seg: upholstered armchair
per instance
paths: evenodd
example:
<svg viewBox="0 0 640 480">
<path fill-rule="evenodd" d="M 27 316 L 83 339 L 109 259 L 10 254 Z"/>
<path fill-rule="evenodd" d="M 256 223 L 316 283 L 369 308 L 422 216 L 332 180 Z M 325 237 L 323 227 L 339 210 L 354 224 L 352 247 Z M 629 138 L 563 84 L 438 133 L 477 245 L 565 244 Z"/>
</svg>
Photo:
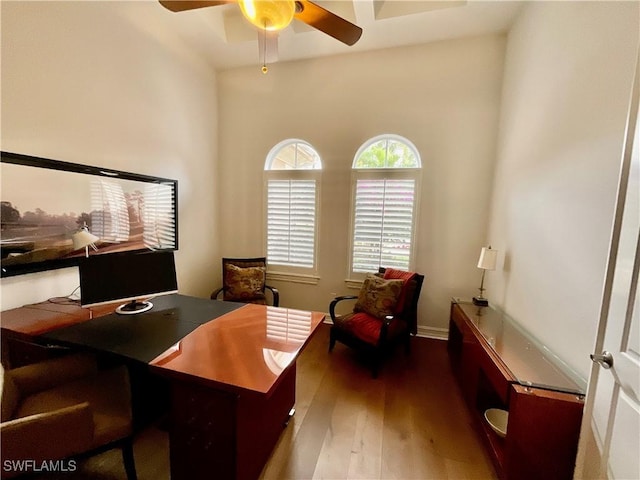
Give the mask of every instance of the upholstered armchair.
<svg viewBox="0 0 640 480">
<path fill-rule="evenodd" d="M 120 447 L 123 451 L 123 458 L 128 480 L 136 480 L 136 475 L 132 445 L 132 421 L 130 384 L 127 370 L 125 366 L 100 371 L 94 358 L 86 354 L 74 354 L 9 370 L 0 369 L 2 376 L 0 437 L 2 452 L 2 478 L 10 478 L 34 469 L 41 471 L 43 463 L 78 458 L 102 452 L 113 447 Z"/>
<path fill-rule="evenodd" d="M 408 354 L 410 345 L 410 336 L 417 334 L 417 304 L 425 276 L 416 273 L 390 269 L 380 268 L 379 274 L 367 276 L 358 295 L 338 296 L 331 301 L 329 308 L 332 324 L 330 331 L 330 339 L 329 352 L 333 350 L 336 342 L 340 342 L 350 347 L 361 350 L 371 357 L 373 378 L 377 377 L 383 356 L 397 344 L 403 343 Z M 351 312 L 342 315 L 336 314 L 336 307 L 340 302 L 356 300 Z"/>
<path fill-rule="evenodd" d="M 277 289 L 266 284 L 266 257 L 257 257 L 255 258 L 222 258 L 222 270 L 223 286 L 214 291 L 211 295 L 211 299 L 218 299 L 222 293 L 222 300 L 246 303 L 268 304 L 266 290 L 271 291 L 271 303 L 274 307 L 279 305 L 279 293 Z"/>
</svg>

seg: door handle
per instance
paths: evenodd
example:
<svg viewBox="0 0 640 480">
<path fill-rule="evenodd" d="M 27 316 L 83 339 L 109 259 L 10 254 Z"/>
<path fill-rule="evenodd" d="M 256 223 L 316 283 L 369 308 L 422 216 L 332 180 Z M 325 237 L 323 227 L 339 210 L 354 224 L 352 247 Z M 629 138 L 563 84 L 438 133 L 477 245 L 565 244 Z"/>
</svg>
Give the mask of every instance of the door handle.
<svg viewBox="0 0 640 480">
<path fill-rule="evenodd" d="M 605 350 L 600 355 L 596 354 L 591 354 L 590 357 L 593 362 L 598 364 L 602 367 L 606 369 L 610 369 L 613 365 L 613 357 L 611 353 Z"/>
</svg>

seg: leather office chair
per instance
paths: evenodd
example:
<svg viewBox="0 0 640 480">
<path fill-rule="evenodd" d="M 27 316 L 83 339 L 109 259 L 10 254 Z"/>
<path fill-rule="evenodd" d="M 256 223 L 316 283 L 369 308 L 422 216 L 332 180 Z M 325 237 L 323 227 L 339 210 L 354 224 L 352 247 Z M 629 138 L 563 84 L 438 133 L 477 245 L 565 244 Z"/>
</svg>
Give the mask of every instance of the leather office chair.
<svg viewBox="0 0 640 480">
<path fill-rule="evenodd" d="M 39 469 L 44 462 L 78 458 L 99 453 L 115 447 L 122 447 L 124 464 L 128 480 L 136 480 L 132 443 L 132 427 L 131 394 L 128 372 L 125 366 L 99 371 L 95 359 L 88 354 L 74 354 L 9 370 L 0 369 L 2 376 L 0 437 L 2 452 L 2 478 L 10 478 L 34 468 Z"/>
<path fill-rule="evenodd" d="M 211 299 L 217 299 L 222 293 L 222 299 L 226 301 L 233 301 L 247 303 L 268 304 L 266 290 L 271 291 L 272 305 L 277 307 L 279 304 L 279 293 L 277 289 L 266 284 L 266 257 L 257 257 L 255 258 L 222 258 L 222 270 L 223 286 L 215 291 L 211 294 Z"/>
<path fill-rule="evenodd" d="M 372 377 L 377 377 L 383 356 L 397 343 L 404 343 L 407 354 L 410 346 L 410 336 L 417 334 L 417 305 L 425 275 L 391 269 L 380 268 L 377 275 L 370 274 L 365 280 L 358 296 L 351 295 L 335 297 L 331 302 L 329 309 L 333 324 L 330 330 L 330 339 L 329 352 L 333 351 L 336 341 L 363 351 L 372 358 Z M 336 304 L 347 300 L 357 300 L 351 312 L 340 316 L 336 312 Z"/>
</svg>

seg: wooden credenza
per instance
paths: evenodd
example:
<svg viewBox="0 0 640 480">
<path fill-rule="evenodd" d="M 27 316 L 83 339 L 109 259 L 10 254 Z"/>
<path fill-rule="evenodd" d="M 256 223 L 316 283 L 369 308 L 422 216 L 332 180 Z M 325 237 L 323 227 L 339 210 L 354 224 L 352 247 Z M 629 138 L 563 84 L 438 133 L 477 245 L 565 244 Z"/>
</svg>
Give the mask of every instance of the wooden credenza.
<svg viewBox="0 0 640 480">
<path fill-rule="evenodd" d="M 490 307 L 478 307 L 471 303 L 454 300 L 451 305 L 448 348 L 454 372 L 481 437 L 494 464 L 498 477 L 504 480 L 570 480 L 573 474 L 584 401 L 584 385 L 564 368 L 561 363 L 504 314 Z M 509 411 L 506 436 L 499 436 L 484 418 L 488 408 L 497 408 Z"/>
</svg>

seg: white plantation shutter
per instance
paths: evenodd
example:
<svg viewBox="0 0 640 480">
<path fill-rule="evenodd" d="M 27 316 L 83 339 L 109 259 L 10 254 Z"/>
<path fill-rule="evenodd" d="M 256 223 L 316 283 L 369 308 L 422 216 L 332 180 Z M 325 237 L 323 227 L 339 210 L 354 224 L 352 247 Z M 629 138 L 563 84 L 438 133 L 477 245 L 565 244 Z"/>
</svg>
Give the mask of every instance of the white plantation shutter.
<svg viewBox="0 0 640 480">
<path fill-rule="evenodd" d="M 266 219 L 266 245 L 268 265 L 279 265 L 278 272 L 272 272 L 271 275 L 289 276 L 288 280 L 297 276 L 297 281 L 306 276 L 305 282 L 314 274 L 316 269 L 315 252 L 317 229 L 316 219 L 318 202 L 318 183 L 322 167 L 322 163 L 319 154 L 309 143 L 299 139 L 287 139 L 272 147 L 265 161 Z"/>
<path fill-rule="evenodd" d="M 410 266 L 416 183 L 415 179 L 358 179 L 356 183 L 352 262 L 352 272 L 368 272 L 377 271 L 379 266 L 408 270 Z"/>
<path fill-rule="evenodd" d="M 379 267 L 394 268 L 407 271 L 412 268 L 414 232 L 414 224 L 421 172 L 421 163 L 420 156 L 415 146 L 408 139 L 392 134 L 384 134 L 370 139 L 361 146 L 356 153 L 352 166 L 353 192 L 352 228 L 350 270 L 354 280 L 362 279 L 364 273 L 377 272 Z"/>
<path fill-rule="evenodd" d="M 153 249 L 171 249 L 176 248 L 177 244 L 176 239 L 176 227 L 175 223 L 176 215 L 174 208 L 173 190 L 172 185 L 166 184 L 151 184 L 145 188 L 144 197 L 144 205 L 142 211 L 142 218 L 144 226 L 143 231 L 143 241 L 146 247 Z"/>
<path fill-rule="evenodd" d="M 316 219 L 316 181 L 312 179 L 295 180 L 291 179 L 270 179 L 267 183 L 267 247 L 268 263 L 309 268 L 314 268 Z"/>
</svg>

